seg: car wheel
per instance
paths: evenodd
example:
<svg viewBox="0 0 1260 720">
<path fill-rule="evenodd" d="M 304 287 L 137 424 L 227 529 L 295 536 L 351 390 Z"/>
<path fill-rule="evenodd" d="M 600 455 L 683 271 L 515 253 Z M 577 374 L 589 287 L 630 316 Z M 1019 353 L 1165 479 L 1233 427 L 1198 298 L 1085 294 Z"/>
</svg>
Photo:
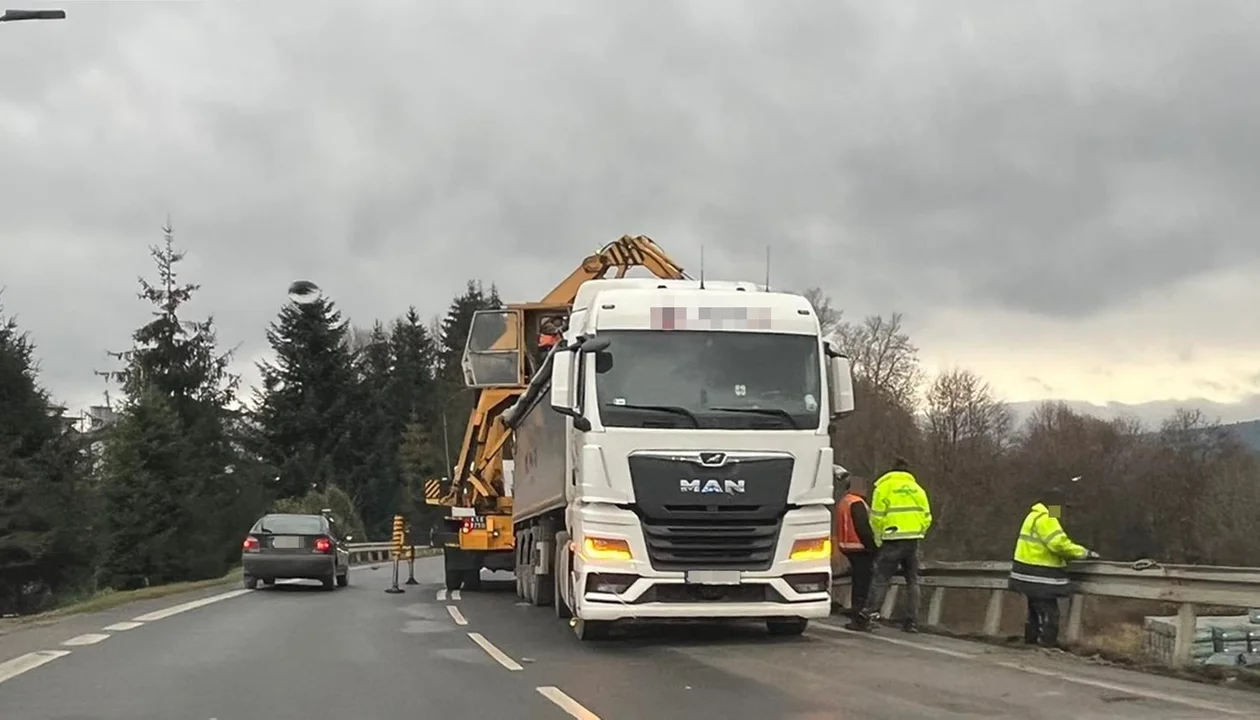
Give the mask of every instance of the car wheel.
<svg viewBox="0 0 1260 720">
<path fill-rule="evenodd" d="M 324 589 L 331 590 L 336 589 L 336 578 L 335 573 L 322 578 L 321 577 L 321 582 Z"/>
<path fill-rule="evenodd" d="M 263 578 L 261 581 L 263 585 L 269 587 L 274 586 L 276 580 L 273 578 Z"/>
<path fill-rule="evenodd" d="M 243 581 L 245 589 L 253 590 L 257 588 L 259 579 L 251 576 L 244 576 Z"/>
<path fill-rule="evenodd" d="M 348 569 L 337 577 L 336 583 L 338 587 L 347 587 L 349 584 L 349 573 Z"/>
</svg>

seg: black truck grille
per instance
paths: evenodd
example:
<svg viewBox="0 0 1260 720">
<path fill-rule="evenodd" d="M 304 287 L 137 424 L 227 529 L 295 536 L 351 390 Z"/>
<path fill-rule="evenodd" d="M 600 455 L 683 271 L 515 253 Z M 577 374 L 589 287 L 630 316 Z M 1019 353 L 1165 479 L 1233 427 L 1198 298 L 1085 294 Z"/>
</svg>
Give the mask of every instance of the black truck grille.
<svg viewBox="0 0 1260 720">
<path fill-rule="evenodd" d="M 784 456 L 743 457 L 719 467 L 706 467 L 679 457 L 666 457 L 650 454 L 634 454 L 629 457 L 630 473 L 635 492 L 635 510 L 641 521 L 650 563 L 655 569 L 671 571 L 707 569 L 766 570 L 772 565 L 787 502 L 794 460 Z M 696 492 L 697 487 L 726 487 L 727 480 L 741 483 L 742 491 Z"/>
<path fill-rule="evenodd" d="M 650 563 L 659 570 L 717 569 L 765 570 L 773 563 L 781 522 L 780 518 L 766 521 L 735 521 L 712 519 L 687 521 L 653 521 L 645 518 L 642 522 Z"/>
</svg>

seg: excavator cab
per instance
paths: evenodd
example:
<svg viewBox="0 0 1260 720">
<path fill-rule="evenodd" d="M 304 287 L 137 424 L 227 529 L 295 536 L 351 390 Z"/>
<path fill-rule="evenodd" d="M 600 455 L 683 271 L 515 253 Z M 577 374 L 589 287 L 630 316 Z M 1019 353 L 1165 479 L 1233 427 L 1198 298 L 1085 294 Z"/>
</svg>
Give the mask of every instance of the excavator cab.
<svg viewBox="0 0 1260 720">
<path fill-rule="evenodd" d="M 465 384 L 471 388 L 484 388 L 525 387 L 532 375 L 541 365 L 551 347 L 546 336 L 554 338 L 563 332 L 568 322 L 569 305 L 531 304 L 513 305 L 503 309 L 483 310 L 474 313 L 462 361 Z"/>
</svg>

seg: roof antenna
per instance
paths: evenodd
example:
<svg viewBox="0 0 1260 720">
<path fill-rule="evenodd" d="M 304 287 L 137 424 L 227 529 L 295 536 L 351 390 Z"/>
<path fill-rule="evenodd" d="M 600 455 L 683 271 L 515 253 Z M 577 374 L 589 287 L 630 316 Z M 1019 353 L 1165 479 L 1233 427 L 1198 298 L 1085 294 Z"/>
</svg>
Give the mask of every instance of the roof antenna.
<svg viewBox="0 0 1260 720">
<path fill-rule="evenodd" d="M 705 289 L 704 274 L 704 248 L 705 247 L 701 246 L 700 251 L 700 261 L 701 263 L 700 268 L 699 289 Z"/>
<path fill-rule="evenodd" d="M 768 293 L 770 290 L 770 246 L 767 244 L 766 251 L 766 260 L 765 283 L 765 289 Z"/>
</svg>

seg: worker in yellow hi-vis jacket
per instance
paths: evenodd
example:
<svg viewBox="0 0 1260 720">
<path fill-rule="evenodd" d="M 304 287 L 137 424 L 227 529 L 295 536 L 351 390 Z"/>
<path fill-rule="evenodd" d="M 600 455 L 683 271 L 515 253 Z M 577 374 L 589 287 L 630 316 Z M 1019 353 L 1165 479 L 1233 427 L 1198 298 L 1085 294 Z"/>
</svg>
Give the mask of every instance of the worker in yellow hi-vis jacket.
<svg viewBox="0 0 1260 720">
<path fill-rule="evenodd" d="M 1060 615 L 1059 599 L 1070 594 L 1067 566 L 1071 560 L 1097 559 L 1099 555 L 1074 541 L 1067 535 L 1060 522 L 1065 494 L 1057 487 L 1043 493 L 1043 500 L 1033 505 L 1022 523 L 1015 549 L 1008 585 L 1010 590 L 1025 595 L 1028 605 L 1024 636 L 1025 644 L 1038 644 L 1048 647 L 1057 647 Z"/>
<path fill-rule="evenodd" d="M 878 550 L 870 593 L 863 608 L 846 627 L 853 630 L 871 630 L 871 616 L 883 605 L 892 576 L 900 571 L 905 579 L 907 593 L 906 616 L 901 627 L 907 632 L 917 632 L 917 613 L 920 595 L 919 578 L 919 544 L 931 527 L 932 517 L 928 495 L 910 472 L 908 461 L 898 456 L 888 472 L 876 480 L 870 502 L 870 523 Z"/>
</svg>

